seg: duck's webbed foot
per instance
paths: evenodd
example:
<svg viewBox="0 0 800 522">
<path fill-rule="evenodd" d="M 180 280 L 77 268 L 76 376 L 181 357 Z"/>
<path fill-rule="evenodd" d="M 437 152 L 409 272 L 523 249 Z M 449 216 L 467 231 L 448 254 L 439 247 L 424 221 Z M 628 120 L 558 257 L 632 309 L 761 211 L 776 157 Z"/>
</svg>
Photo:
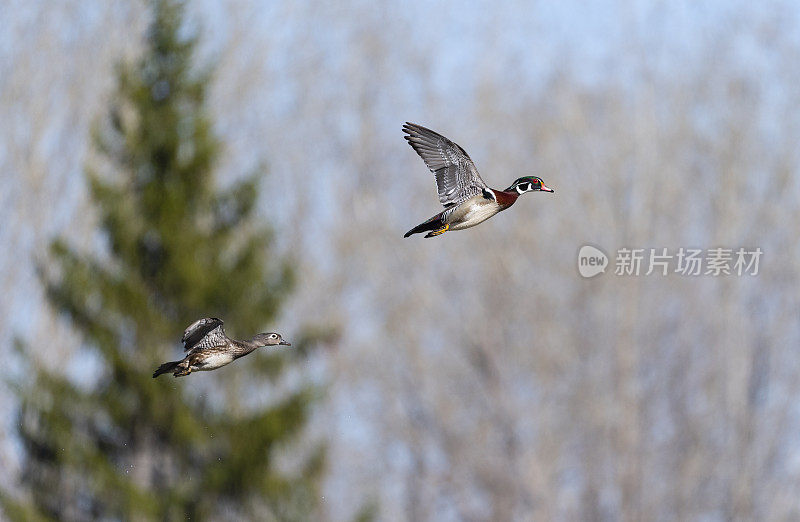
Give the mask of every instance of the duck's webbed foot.
<svg viewBox="0 0 800 522">
<path fill-rule="evenodd" d="M 187 365 L 185 366 L 179 366 L 173 374 L 176 377 L 185 376 L 190 374 L 191 373 L 191 369 L 192 368 Z"/>
<path fill-rule="evenodd" d="M 448 224 L 447 224 L 442 227 L 436 230 L 430 232 L 426 234 L 425 238 L 434 237 L 442 234 L 448 230 L 450 225 Z"/>
</svg>

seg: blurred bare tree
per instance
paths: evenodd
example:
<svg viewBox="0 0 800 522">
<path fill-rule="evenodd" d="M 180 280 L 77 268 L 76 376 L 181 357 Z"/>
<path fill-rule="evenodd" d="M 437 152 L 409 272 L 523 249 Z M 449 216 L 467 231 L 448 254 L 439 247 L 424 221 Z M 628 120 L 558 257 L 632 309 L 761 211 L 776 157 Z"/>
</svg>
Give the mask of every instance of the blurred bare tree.
<svg viewBox="0 0 800 522">
<path fill-rule="evenodd" d="M 295 284 L 292 258 L 272 251 L 272 228 L 253 219 L 260 172 L 222 190 L 215 186 L 214 174 L 220 146 L 205 105 L 209 74 L 195 63 L 196 38 L 187 32 L 180 0 L 151 0 L 152 17 L 143 54 L 136 62 L 118 67 L 118 92 L 104 126 L 100 125 L 94 141 L 103 159 L 89 168 L 91 202 L 100 216 L 104 248 L 100 254 L 78 250 L 61 238 L 54 240 L 39 272 L 50 306 L 67 317 L 86 342 L 78 355 L 84 367 L 82 383 L 42 362 L 52 355 L 21 345 L 25 373 L 13 382 L 19 403 L 16 435 L 24 449 L 20 485 L 24 495 L 0 489 L 0 505 L 11 520 L 49 519 L 58 520 L 121 519 L 131 520 L 234 519 L 246 516 L 267 520 L 308 520 L 317 511 L 319 479 L 324 463 L 324 448 L 318 444 L 298 445 L 318 389 L 304 380 L 282 387 L 280 377 L 303 359 L 318 335 L 310 331 L 296 338 L 293 351 L 263 353 L 229 369 L 224 380 L 207 379 L 153 380 L 153 373 L 184 326 L 205 315 L 225 317 L 244 332 L 256 332 L 270 325 Z"/>
</svg>

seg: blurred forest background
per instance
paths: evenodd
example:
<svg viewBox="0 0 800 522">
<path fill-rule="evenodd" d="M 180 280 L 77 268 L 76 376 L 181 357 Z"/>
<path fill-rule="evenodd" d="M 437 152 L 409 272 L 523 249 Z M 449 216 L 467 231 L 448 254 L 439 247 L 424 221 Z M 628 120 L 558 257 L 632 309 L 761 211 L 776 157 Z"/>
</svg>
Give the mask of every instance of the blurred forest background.
<svg viewBox="0 0 800 522">
<path fill-rule="evenodd" d="M 239 310 L 240 323 L 226 316 L 228 333 L 245 338 L 258 328 L 311 339 L 315 329 L 338 332 L 283 364 L 279 377 L 263 351 L 217 372 L 175 381 L 124 382 L 130 389 L 188 400 L 200 428 L 219 422 L 216 398 L 245 393 L 233 416 L 259 415 L 294 391 L 317 389 L 304 430 L 286 434 L 268 467 L 289 474 L 320 444 L 326 449 L 314 507 L 318 519 L 348 520 L 371 511 L 384 520 L 667 520 L 794 519 L 800 517 L 800 210 L 800 7 L 794 2 L 477 2 L 276 2 L 195 0 L 187 3 L 185 30 L 197 35 L 196 67 L 212 69 L 205 103 L 220 150 L 207 188 L 224 194 L 253 179 L 258 188 L 250 223 L 272 227 L 262 259 L 294 266 L 284 301 L 260 315 L 226 297 L 222 310 Z M 102 163 L 92 132 L 105 123 L 118 94 L 119 65 L 141 59 L 153 11 L 142 1 L 27 2 L 0 2 L 0 244 L 0 345 L 6 368 L 0 391 L 0 488 L 16 499 L 31 499 L 25 478 L 30 462 L 17 383 L 46 371 L 90 392 L 112 367 L 93 347 L 102 346 L 48 300 L 38 267 L 51 268 L 53 239 L 100 260 L 110 257 L 103 213 L 94 202 L 86 167 Z M 437 211 L 433 177 L 401 137 L 402 122 L 413 121 L 440 131 L 467 149 L 490 187 L 505 187 L 520 174 L 539 174 L 557 193 L 526 195 L 513 209 L 476 228 L 430 240 L 401 238 L 405 231 Z M 760 247 L 764 254 L 756 277 L 604 276 L 583 280 L 576 269 L 577 250 L 588 242 L 612 253 L 619 248 Z M 205 295 L 159 325 L 144 357 L 176 358 L 183 322 L 217 302 Z M 234 518 L 243 511 L 218 475 L 221 503 L 194 515 Z M 247 387 L 262 369 L 271 376 L 266 386 Z M 113 478 L 126 472 L 123 458 L 107 471 Z M 158 491 L 144 481 L 143 499 L 158 497 Z M 91 416 L 76 406 L 75 420 Z"/>
</svg>

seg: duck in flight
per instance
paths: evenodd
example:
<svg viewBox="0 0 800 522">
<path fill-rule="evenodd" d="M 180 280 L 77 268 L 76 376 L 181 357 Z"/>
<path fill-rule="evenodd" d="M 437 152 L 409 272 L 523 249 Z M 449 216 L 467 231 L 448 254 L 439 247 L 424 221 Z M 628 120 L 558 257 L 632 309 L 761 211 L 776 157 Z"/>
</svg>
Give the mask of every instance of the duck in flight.
<svg viewBox="0 0 800 522">
<path fill-rule="evenodd" d="M 246 355 L 260 347 L 266 346 L 283 345 L 292 346 L 289 342 L 283 340 L 279 333 L 259 333 L 249 340 L 241 341 L 229 338 L 225 333 L 223 327 L 223 321 L 217 318 L 202 318 L 190 325 L 185 331 L 182 338 L 186 355 L 182 360 L 164 363 L 153 373 L 153 378 L 165 373 L 172 372 L 175 377 L 188 375 L 193 371 L 207 371 L 216 369 L 226 365 L 238 358 Z"/>
<path fill-rule="evenodd" d="M 527 176 L 519 178 L 507 189 L 500 191 L 488 187 L 480 176 L 474 164 L 464 149 L 444 136 L 417 124 L 406 122 L 403 127 L 405 138 L 413 149 L 417 152 L 435 176 L 440 202 L 444 205 L 445 210 L 408 231 L 403 237 L 408 237 L 416 233 L 427 232 L 426 238 L 437 236 L 449 230 L 459 230 L 475 226 L 513 205 L 521 194 L 534 191 L 554 192 L 537 176 Z"/>
</svg>

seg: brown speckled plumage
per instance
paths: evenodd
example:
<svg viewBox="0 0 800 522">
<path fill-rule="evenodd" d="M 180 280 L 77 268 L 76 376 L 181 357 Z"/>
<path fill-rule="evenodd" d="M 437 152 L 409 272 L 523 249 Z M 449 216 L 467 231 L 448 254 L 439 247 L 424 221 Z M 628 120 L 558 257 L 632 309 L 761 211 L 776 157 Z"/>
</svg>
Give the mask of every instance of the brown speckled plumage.
<svg viewBox="0 0 800 522">
<path fill-rule="evenodd" d="M 290 345 L 279 334 L 272 332 L 258 334 L 250 340 L 241 341 L 229 338 L 224 332 L 222 320 L 215 318 L 203 318 L 190 325 L 184 333 L 182 340 L 186 354 L 183 360 L 164 363 L 153 374 L 154 378 L 164 373 L 172 372 L 175 377 L 187 375 L 193 371 L 207 371 L 216 369 L 252 352 L 261 346 Z"/>
</svg>

